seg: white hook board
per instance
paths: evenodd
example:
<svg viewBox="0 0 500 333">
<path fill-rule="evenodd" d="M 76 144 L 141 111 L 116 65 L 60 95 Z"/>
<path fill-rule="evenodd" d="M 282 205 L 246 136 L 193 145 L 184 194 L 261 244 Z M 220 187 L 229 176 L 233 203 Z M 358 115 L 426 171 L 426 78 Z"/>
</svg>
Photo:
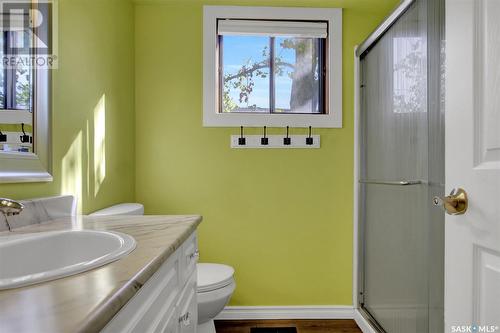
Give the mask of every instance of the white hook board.
<svg viewBox="0 0 500 333">
<path fill-rule="evenodd" d="M 263 138 L 263 135 L 243 135 L 246 140 L 246 145 L 239 145 L 238 140 L 241 137 L 238 135 L 232 135 L 230 138 L 230 147 L 234 149 L 303 149 L 316 149 L 320 148 L 320 135 L 312 135 L 313 141 L 313 145 L 306 145 L 306 138 L 310 137 L 307 135 L 289 135 L 289 138 L 291 138 L 291 145 L 285 145 L 283 140 L 287 135 L 267 135 L 268 141 L 268 145 L 261 145 L 261 138 Z"/>
</svg>

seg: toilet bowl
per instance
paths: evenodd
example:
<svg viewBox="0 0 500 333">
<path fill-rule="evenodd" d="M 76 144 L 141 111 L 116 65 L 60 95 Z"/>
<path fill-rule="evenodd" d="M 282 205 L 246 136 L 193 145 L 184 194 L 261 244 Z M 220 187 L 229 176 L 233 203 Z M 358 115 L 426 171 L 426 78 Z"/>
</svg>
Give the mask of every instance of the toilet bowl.
<svg viewBox="0 0 500 333">
<path fill-rule="evenodd" d="M 198 324 L 197 333 L 215 333 L 214 318 L 222 311 L 229 301 L 235 289 L 236 285 L 234 279 L 234 269 L 227 265 L 208 263 L 199 263 L 197 266 L 197 274 L 198 282 L 197 289 L 198 311 Z"/>
</svg>

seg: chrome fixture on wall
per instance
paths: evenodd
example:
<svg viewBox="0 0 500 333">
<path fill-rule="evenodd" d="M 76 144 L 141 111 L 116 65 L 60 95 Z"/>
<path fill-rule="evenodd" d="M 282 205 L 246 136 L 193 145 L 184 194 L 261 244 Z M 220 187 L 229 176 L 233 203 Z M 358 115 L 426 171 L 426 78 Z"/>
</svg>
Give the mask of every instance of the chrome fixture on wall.
<svg viewBox="0 0 500 333">
<path fill-rule="evenodd" d="M 13 199 L 4 198 L 0 198 L 0 211 L 5 217 L 6 223 L 9 231 L 11 231 L 11 227 L 7 218 L 7 216 L 17 215 L 21 213 L 24 208 L 24 205 L 17 201 L 11 200 Z"/>
</svg>

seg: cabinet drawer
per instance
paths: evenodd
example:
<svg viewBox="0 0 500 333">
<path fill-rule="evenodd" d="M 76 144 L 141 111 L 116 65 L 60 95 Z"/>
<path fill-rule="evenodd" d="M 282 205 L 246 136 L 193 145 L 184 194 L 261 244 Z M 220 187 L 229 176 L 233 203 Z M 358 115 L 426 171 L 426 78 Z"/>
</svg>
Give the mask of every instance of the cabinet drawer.
<svg viewBox="0 0 500 333">
<path fill-rule="evenodd" d="M 195 333 L 197 324 L 196 281 L 196 264 L 198 260 L 197 241 L 196 233 L 193 233 L 169 258 L 138 291 L 135 295 L 114 317 L 101 331 L 107 333 L 127 332 L 138 333 Z"/>
<path fill-rule="evenodd" d="M 188 280 L 185 287 L 180 296 L 179 301 L 176 307 L 178 312 L 178 333 L 196 333 L 198 317 L 197 306 L 196 281 L 196 270 L 194 270 Z"/>
<path fill-rule="evenodd" d="M 194 333 L 197 326 L 197 316 L 198 318 L 197 308 L 196 287 L 197 283 L 196 281 L 197 273 L 195 269 L 188 278 L 184 288 L 180 294 L 174 310 L 166 315 L 161 321 L 155 333 Z"/>
<path fill-rule="evenodd" d="M 137 293 L 118 313 L 106 326 L 102 331 L 111 333 L 120 332 L 139 332 L 143 333 L 150 332 L 155 332 L 164 321 L 162 321 L 175 307 L 175 303 L 178 299 L 179 291 L 182 286 L 179 280 L 179 254 L 177 251 L 168 259 Z"/>
<path fill-rule="evenodd" d="M 178 333 L 178 315 L 177 308 L 173 307 L 165 316 L 160 322 L 155 331 L 155 333 Z"/>
<path fill-rule="evenodd" d="M 183 281 L 187 280 L 195 269 L 199 256 L 196 231 L 183 243 L 182 249 L 182 258 L 180 258 L 181 272 L 181 280 Z"/>
</svg>

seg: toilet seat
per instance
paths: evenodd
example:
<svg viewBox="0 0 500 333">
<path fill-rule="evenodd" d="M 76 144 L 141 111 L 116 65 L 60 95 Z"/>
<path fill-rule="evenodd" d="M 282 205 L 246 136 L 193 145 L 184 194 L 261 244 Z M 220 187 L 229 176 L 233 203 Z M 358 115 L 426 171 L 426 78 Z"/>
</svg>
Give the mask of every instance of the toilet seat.
<svg viewBox="0 0 500 333">
<path fill-rule="evenodd" d="M 221 264 L 203 263 L 197 263 L 197 284 L 197 292 L 206 292 L 215 290 L 223 288 L 229 285 L 234 281 L 233 277 L 234 273 L 234 269 L 229 266 Z"/>
</svg>

